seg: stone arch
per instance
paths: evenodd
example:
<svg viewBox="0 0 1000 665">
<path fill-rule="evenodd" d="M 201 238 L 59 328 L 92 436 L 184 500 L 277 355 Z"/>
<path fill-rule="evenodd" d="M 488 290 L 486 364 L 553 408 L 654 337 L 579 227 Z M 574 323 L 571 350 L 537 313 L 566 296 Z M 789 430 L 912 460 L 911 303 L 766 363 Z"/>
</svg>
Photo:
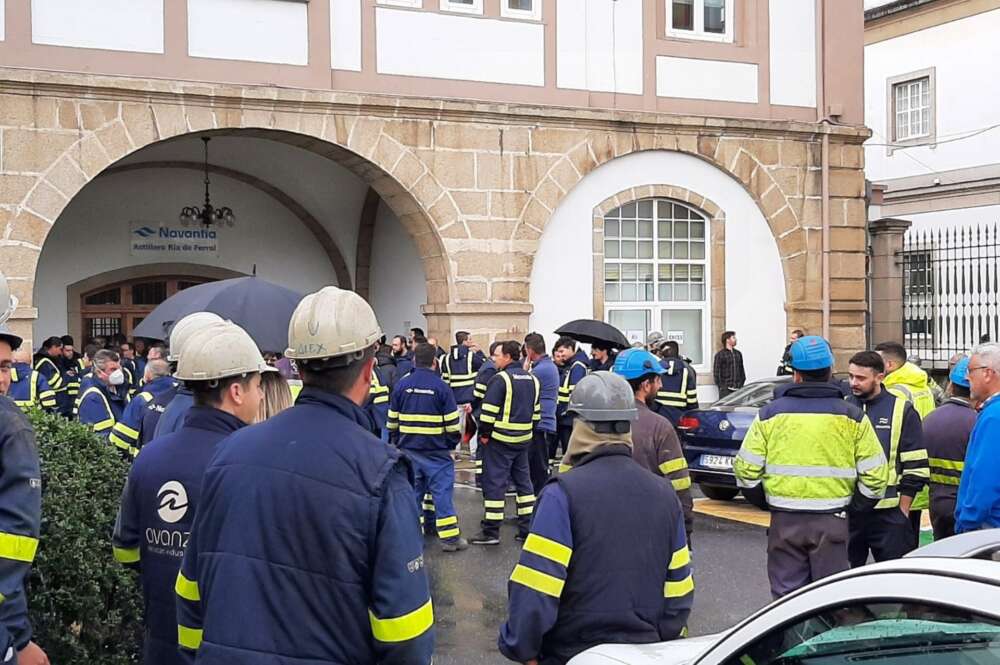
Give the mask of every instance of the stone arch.
<svg viewBox="0 0 1000 665">
<path fill-rule="evenodd" d="M 593 208 L 593 230 L 594 318 L 603 320 L 605 307 L 603 283 L 604 279 L 604 217 L 613 210 L 632 201 L 649 198 L 667 198 L 685 203 L 705 216 L 709 223 L 709 244 L 711 328 L 711 339 L 718 339 L 725 329 L 726 303 L 725 251 L 725 213 L 718 204 L 699 193 L 683 187 L 661 184 L 654 184 L 629 187 L 609 197 Z"/>
<path fill-rule="evenodd" d="M 42 244 L 66 205 L 84 186 L 117 161 L 149 145 L 183 135 L 206 132 L 216 135 L 245 135 L 277 141 L 319 154 L 351 170 L 378 193 L 412 236 L 423 263 L 427 285 L 428 305 L 446 305 L 452 299 L 452 276 L 440 237 L 450 227 L 461 223 L 453 198 L 413 149 L 390 135 L 388 119 L 311 112 L 304 103 L 298 113 L 262 110 L 235 98 L 200 98 L 160 94 L 145 102 L 98 100 L 73 97 L 57 100 L 57 129 L 26 128 L 17 132 L 17 139 L 24 139 L 17 165 L 5 164 L 5 171 L 18 171 L 5 185 L 17 189 L 12 213 L 0 211 L 8 217 L 6 237 L 0 241 L 0 261 L 22 303 L 14 319 L 35 319 L 32 286 Z"/>
<path fill-rule="evenodd" d="M 656 150 L 682 152 L 707 162 L 732 178 L 746 190 L 761 211 L 779 248 L 789 308 L 800 302 L 817 299 L 807 287 L 810 283 L 819 284 L 819 277 L 805 259 L 807 251 L 819 251 L 820 243 L 818 149 L 812 151 L 797 137 L 755 138 L 704 133 L 661 133 L 656 131 L 582 132 L 578 129 L 535 129 L 532 134 L 532 150 L 538 146 L 549 158 L 522 210 L 511 237 L 514 246 L 520 240 L 538 240 L 549 219 L 568 192 L 596 168 L 613 160 L 633 153 Z M 529 255 L 527 275 L 531 272 Z"/>
</svg>

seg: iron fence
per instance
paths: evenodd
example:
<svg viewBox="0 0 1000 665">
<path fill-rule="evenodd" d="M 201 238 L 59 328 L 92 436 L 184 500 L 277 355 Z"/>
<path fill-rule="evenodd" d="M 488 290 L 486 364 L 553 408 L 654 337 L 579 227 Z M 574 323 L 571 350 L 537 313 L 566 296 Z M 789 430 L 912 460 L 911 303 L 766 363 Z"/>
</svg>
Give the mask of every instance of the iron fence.
<svg viewBox="0 0 1000 665">
<path fill-rule="evenodd" d="M 981 225 L 907 232 L 900 257 L 903 271 L 903 324 L 904 344 L 910 353 L 919 357 L 926 369 L 947 370 L 948 359 L 956 353 L 966 353 L 980 341 L 1000 339 L 1000 243 L 997 224 Z"/>
</svg>

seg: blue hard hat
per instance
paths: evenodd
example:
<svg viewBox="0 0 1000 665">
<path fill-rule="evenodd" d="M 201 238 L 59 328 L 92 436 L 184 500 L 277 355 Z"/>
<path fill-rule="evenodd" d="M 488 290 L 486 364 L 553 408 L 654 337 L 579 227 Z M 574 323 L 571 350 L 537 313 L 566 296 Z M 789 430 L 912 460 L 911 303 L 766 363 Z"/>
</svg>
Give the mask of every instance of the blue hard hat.
<svg viewBox="0 0 1000 665">
<path fill-rule="evenodd" d="M 792 344 L 790 351 L 792 368 L 801 371 L 821 370 L 832 367 L 834 363 L 834 358 L 829 343 L 820 336 L 811 335 L 802 337 Z"/>
<path fill-rule="evenodd" d="M 613 366 L 613 372 L 628 380 L 636 379 L 649 374 L 664 374 L 666 371 L 662 366 L 657 357 L 644 349 L 632 348 L 619 353 Z"/>
<path fill-rule="evenodd" d="M 970 386 L 970 382 L 968 376 L 968 369 L 970 362 L 970 358 L 966 356 L 960 359 L 952 369 L 949 376 L 950 381 L 954 384 L 962 387 L 969 388 Z"/>
</svg>

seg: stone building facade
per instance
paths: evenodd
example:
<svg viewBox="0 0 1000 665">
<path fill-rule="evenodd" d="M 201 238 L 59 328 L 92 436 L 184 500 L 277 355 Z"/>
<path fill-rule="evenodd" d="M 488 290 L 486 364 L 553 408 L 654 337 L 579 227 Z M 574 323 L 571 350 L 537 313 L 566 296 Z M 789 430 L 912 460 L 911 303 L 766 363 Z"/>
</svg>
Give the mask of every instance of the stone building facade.
<svg viewBox="0 0 1000 665">
<path fill-rule="evenodd" d="M 394 214 L 416 248 L 427 291 L 422 309 L 428 331 L 443 340 L 459 329 L 470 330 L 483 342 L 505 334 L 524 334 L 536 323 L 533 289 L 576 289 L 576 284 L 541 284 L 535 261 L 548 224 L 569 194 L 606 165 L 633 155 L 668 153 L 690 156 L 738 184 L 764 220 L 777 251 L 783 293 L 757 287 L 755 273 L 740 274 L 740 262 L 754 259 L 756 248 L 727 245 L 727 232 L 744 220 L 717 200 L 717 192 L 685 186 L 678 180 L 641 176 L 594 202 L 581 230 L 592 238 L 590 254 L 563 257 L 590 272 L 589 307 L 578 316 L 605 318 L 603 215 L 638 198 L 661 198 L 682 202 L 709 219 L 711 319 L 706 341 L 735 325 L 726 308 L 755 298 L 779 301 L 785 316 L 768 348 L 782 346 L 785 331 L 797 326 L 828 335 L 839 359 L 864 346 L 866 217 L 863 143 L 868 136 L 855 100 L 837 100 L 835 87 L 821 92 L 816 105 L 835 112 L 840 122 L 823 121 L 829 113 L 789 111 L 761 104 L 735 116 L 733 104 L 720 102 L 716 113 L 683 113 L 689 102 L 665 109 L 657 92 L 644 90 L 653 103 L 631 100 L 632 108 L 563 105 L 501 98 L 478 101 L 438 95 L 395 95 L 379 92 L 198 81 L 47 70 L 39 68 L 0 68 L 0 264 L 21 303 L 11 325 L 32 341 L 55 332 L 32 329 L 41 307 L 35 283 L 48 235 L 83 188 L 126 158 L 175 138 L 204 133 L 216 138 L 257 138 L 305 151 L 349 170 Z M 334 233 L 328 252 L 340 285 L 369 292 L 371 236 L 360 233 L 353 262 L 337 256 L 339 239 Z M 382 8 L 367 0 L 361 3 L 363 16 Z M 551 0 L 542 6 L 554 19 L 559 8 Z M 765 17 L 768 2 L 748 3 Z M 657 1 L 647 0 L 641 11 L 656 12 Z M 312 0 L 310 12 L 326 3 Z M 819 59 L 825 58 L 820 35 Z"/>
</svg>

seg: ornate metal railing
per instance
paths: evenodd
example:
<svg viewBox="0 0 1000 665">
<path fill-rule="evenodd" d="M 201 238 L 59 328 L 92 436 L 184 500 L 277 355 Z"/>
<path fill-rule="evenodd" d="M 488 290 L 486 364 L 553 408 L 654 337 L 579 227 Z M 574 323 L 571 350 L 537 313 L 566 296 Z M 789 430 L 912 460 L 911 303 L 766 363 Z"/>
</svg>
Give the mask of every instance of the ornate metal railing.
<svg viewBox="0 0 1000 665">
<path fill-rule="evenodd" d="M 909 231 L 905 236 L 903 249 L 899 255 L 903 272 L 903 343 L 911 354 L 919 357 L 926 369 L 946 370 L 949 357 L 959 353 L 966 353 L 980 341 L 1000 339 L 1000 245 L 997 223 L 971 226 Z"/>
</svg>

